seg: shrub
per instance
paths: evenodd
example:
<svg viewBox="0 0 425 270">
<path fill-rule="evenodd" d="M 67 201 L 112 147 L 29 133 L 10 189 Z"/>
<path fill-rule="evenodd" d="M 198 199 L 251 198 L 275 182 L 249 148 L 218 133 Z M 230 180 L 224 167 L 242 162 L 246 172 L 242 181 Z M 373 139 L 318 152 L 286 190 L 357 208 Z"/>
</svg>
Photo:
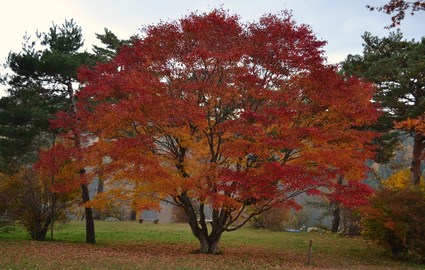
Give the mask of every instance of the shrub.
<svg viewBox="0 0 425 270">
<path fill-rule="evenodd" d="M 51 188 L 51 179 L 41 179 L 29 168 L 22 168 L 18 173 L 12 176 L 4 178 L 0 186 L 0 192 L 1 196 L 0 209 L 6 209 L 7 217 L 12 221 L 16 221 L 27 229 L 33 240 L 44 240 L 49 229 L 55 221 L 65 221 L 65 210 L 69 201 L 69 197 L 64 195 L 52 193 Z"/>
<path fill-rule="evenodd" d="M 393 257 L 401 259 L 405 259 L 417 261 L 425 261 L 425 194 L 422 190 L 416 189 L 390 189 L 384 188 L 376 193 L 370 200 L 370 205 L 363 210 L 362 227 L 364 236 L 378 243 L 391 252 Z"/>
</svg>

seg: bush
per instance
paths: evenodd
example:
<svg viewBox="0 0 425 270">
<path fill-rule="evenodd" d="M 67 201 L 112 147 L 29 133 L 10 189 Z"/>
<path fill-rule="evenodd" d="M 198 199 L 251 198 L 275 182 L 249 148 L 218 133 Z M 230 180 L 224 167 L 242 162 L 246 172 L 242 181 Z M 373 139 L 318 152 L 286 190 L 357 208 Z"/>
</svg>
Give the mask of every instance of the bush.
<svg viewBox="0 0 425 270">
<path fill-rule="evenodd" d="M 362 222 L 363 235 L 368 238 L 378 243 L 391 252 L 393 257 L 401 259 L 405 259 L 417 261 L 425 261 L 425 193 L 418 189 L 390 189 L 384 188 L 376 193 L 370 200 L 370 205 L 366 208 L 364 208 Z"/>
<path fill-rule="evenodd" d="M 0 209 L 5 209 L 8 218 L 12 221 L 16 221 L 24 227 L 29 233 L 32 239 L 37 240 L 44 240 L 49 229 L 55 221 L 65 221 L 65 210 L 69 201 L 69 196 L 52 193 L 51 188 L 51 179 L 41 179 L 29 168 L 22 168 L 17 174 L 4 178 L 0 184 Z"/>
</svg>

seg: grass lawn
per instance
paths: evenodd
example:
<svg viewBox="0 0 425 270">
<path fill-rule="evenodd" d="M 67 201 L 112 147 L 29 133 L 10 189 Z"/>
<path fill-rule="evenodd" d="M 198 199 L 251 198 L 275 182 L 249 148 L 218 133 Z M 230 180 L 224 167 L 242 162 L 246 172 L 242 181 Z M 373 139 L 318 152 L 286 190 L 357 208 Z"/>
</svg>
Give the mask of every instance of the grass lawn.
<svg viewBox="0 0 425 270">
<path fill-rule="evenodd" d="M 12 230 L 0 230 L 0 269 L 371 269 L 425 269 L 425 265 L 411 264 L 393 260 L 387 257 L 381 248 L 368 244 L 362 238 L 346 238 L 330 234 L 273 232 L 265 230 L 242 229 L 236 232 L 224 233 L 220 247 L 223 255 L 210 255 L 192 254 L 191 251 L 198 248 L 197 240 L 191 235 L 188 224 L 140 224 L 136 222 L 102 222 L 96 221 L 97 245 L 85 244 L 85 222 L 73 222 L 58 226 L 54 234 L 55 241 L 31 242 L 25 231 L 19 228 Z M 313 241 L 313 266 L 306 266 L 309 239 Z"/>
</svg>

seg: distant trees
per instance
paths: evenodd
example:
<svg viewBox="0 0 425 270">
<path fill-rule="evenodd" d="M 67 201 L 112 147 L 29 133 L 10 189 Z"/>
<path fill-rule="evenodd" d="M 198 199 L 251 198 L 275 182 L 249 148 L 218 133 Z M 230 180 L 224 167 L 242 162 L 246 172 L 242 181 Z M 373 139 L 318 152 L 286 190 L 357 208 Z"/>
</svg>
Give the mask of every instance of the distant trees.
<svg viewBox="0 0 425 270">
<path fill-rule="evenodd" d="M 376 160 L 378 162 L 388 162 L 395 153 L 394 148 L 402 138 L 402 134 L 410 135 L 413 139 L 412 162 L 409 170 L 402 170 L 395 173 L 382 183 L 382 187 L 375 192 L 366 207 L 362 208 L 362 213 L 361 225 L 364 236 L 378 243 L 391 252 L 394 257 L 412 260 L 423 261 L 425 253 L 423 237 L 424 233 L 424 220 L 423 215 L 419 214 L 424 212 L 425 198 L 423 191 L 424 186 L 421 168 L 421 162 L 424 158 L 425 137 L 423 116 L 425 111 L 425 38 L 418 42 L 403 40 L 402 34 L 398 31 L 389 35 L 388 37 L 380 38 L 367 33 L 363 36 L 364 42 L 363 55 L 349 55 L 342 65 L 343 72 L 347 75 L 360 77 L 375 84 L 378 89 L 373 99 L 383 105 L 382 114 L 375 128 L 384 134 L 377 142 L 381 147 Z M 390 1 L 394 2 L 405 2 L 403 1 Z"/>
</svg>

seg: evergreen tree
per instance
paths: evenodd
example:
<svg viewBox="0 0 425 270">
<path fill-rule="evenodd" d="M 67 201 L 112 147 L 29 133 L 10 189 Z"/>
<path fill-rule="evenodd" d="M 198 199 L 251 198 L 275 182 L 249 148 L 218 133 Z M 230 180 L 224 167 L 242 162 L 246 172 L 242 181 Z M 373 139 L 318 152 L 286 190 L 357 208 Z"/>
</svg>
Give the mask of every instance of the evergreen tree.
<svg viewBox="0 0 425 270">
<path fill-rule="evenodd" d="M 103 61 L 105 62 L 110 60 L 114 58 L 124 45 L 125 46 L 130 46 L 131 44 L 131 40 L 120 40 L 113 32 L 106 28 L 104 28 L 104 33 L 102 34 L 96 34 L 97 39 L 100 40 L 103 46 L 99 46 L 93 45 L 93 50 L 96 55 L 97 56 Z"/>
<path fill-rule="evenodd" d="M 14 73 L 7 80 L 9 87 L 9 95 L 1 100 L 1 108 L 0 113 L 5 116 L 0 124 L 1 151 L 2 161 L 5 167 L 16 169 L 23 158 L 33 152 L 31 148 L 36 149 L 42 145 L 36 140 L 40 137 L 49 138 L 48 134 L 54 132 L 49 130 L 48 119 L 61 110 L 67 111 L 70 116 L 75 116 L 76 112 L 75 87 L 78 86 L 77 77 L 78 68 L 82 66 L 93 66 L 100 58 L 94 54 L 82 51 L 83 41 L 82 30 L 72 19 L 60 26 L 54 24 L 47 33 L 36 33 L 37 40 L 33 41 L 30 36 L 25 37 L 24 45 L 21 53 L 10 53 L 7 64 Z M 86 223 L 86 242 L 95 243 L 94 225 L 92 212 L 91 208 L 85 207 Z M 87 203 L 90 199 L 87 184 L 81 184 L 83 201 Z M 75 144 L 79 144 L 79 134 L 75 134 Z M 34 161 L 34 158 L 27 162 Z"/>
<path fill-rule="evenodd" d="M 389 35 L 388 37 L 380 38 L 369 33 L 365 33 L 363 37 L 364 41 L 364 45 L 363 55 L 349 55 L 342 65 L 343 71 L 347 74 L 361 77 L 376 84 L 379 89 L 375 97 L 376 101 L 380 102 L 383 107 L 383 114 L 380 120 L 378 130 L 387 133 L 380 139 L 384 146 L 378 159 L 387 160 L 393 152 L 396 140 L 400 137 L 395 133 L 389 132 L 394 129 L 394 123 L 403 121 L 409 118 L 416 118 L 425 112 L 425 37 L 419 42 L 404 40 L 402 33 L 398 31 Z M 419 133 L 411 132 L 414 139 L 411 170 L 412 172 L 412 184 L 419 184 L 421 174 L 420 167 L 421 156 L 425 145 L 425 137 Z"/>
</svg>

